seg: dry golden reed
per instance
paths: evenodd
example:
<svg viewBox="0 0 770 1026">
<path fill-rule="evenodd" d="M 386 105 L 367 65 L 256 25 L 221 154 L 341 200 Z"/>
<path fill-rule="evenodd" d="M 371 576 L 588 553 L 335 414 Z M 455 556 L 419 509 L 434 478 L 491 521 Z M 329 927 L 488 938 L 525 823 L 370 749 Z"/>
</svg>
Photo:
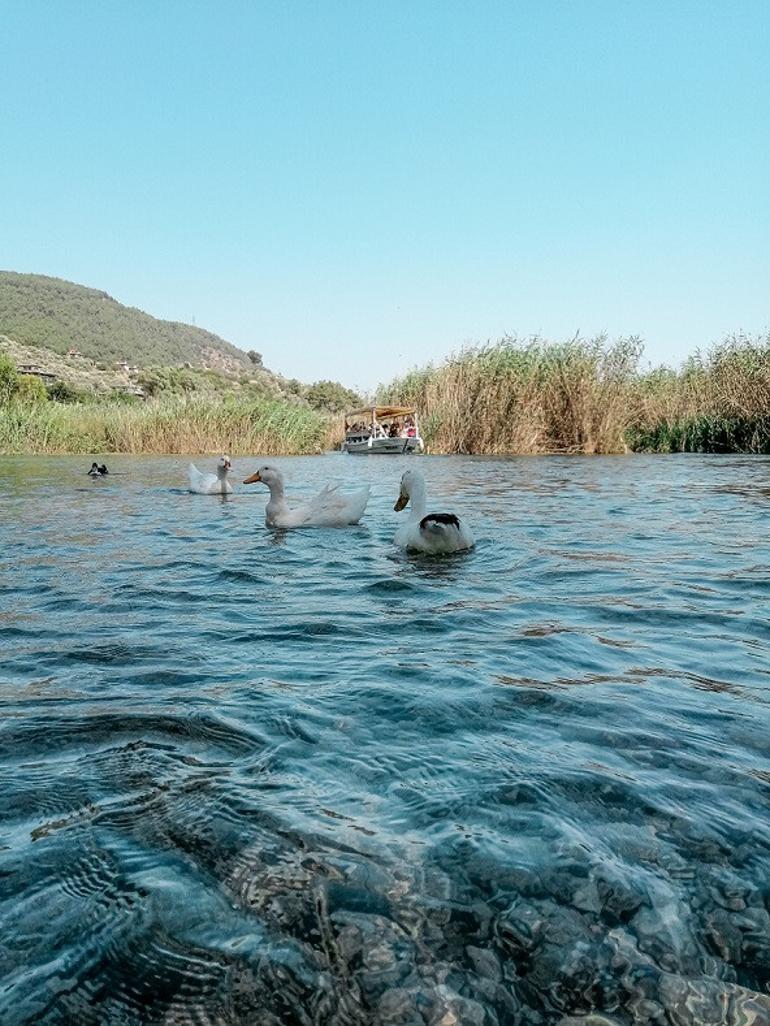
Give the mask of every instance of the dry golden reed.
<svg viewBox="0 0 770 1026">
<path fill-rule="evenodd" d="M 423 433 L 431 451 L 447 453 L 526 454 L 549 453 L 619 453 L 638 449 L 652 451 L 770 451 L 770 336 L 755 338 L 738 335 L 687 361 L 679 372 L 663 367 L 642 373 L 639 368 L 643 347 L 638 337 L 609 342 L 604 336 L 554 345 L 537 338 L 525 342 L 509 336 L 494 344 L 468 348 L 438 366 L 414 370 L 378 391 L 380 401 L 415 404 L 421 412 Z"/>
</svg>

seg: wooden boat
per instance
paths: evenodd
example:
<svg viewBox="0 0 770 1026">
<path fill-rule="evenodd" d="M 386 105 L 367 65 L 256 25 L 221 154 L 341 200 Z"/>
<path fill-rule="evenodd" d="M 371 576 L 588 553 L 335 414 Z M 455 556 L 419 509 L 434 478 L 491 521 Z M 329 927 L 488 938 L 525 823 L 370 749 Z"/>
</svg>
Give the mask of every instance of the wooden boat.
<svg viewBox="0 0 770 1026">
<path fill-rule="evenodd" d="M 424 450 L 424 445 L 419 433 L 417 410 L 413 407 L 389 406 L 372 406 L 345 413 L 345 438 L 341 446 L 341 451 L 356 454 L 384 454 L 399 455 Z"/>
</svg>

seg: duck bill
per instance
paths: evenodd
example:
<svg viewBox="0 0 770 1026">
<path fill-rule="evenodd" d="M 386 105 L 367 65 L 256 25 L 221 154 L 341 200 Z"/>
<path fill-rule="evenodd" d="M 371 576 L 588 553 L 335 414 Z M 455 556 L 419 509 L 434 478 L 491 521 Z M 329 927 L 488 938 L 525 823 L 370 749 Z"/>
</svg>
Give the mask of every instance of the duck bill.
<svg viewBox="0 0 770 1026">
<path fill-rule="evenodd" d="M 247 484 L 256 483 L 261 481 L 261 477 L 259 472 L 257 472 L 243 480 L 243 484 Z"/>
<path fill-rule="evenodd" d="M 398 512 L 402 511 L 408 503 L 408 496 L 401 494 L 398 499 L 394 506 L 394 510 Z"/>
</svg>

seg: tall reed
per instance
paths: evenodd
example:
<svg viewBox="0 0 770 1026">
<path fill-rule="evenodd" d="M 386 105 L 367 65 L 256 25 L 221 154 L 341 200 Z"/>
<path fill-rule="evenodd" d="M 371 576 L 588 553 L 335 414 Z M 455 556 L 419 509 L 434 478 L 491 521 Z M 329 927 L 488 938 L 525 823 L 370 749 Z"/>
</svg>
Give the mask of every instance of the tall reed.
<svg viewBox="0 0 770 1026">
<path fill-rule="evenodd" d="M 583 453 L 616 452 L 625 450 L 624 434 L 628 426 L 627 396 L 635 373 L 641 346 L 637 339 L 622 340 L 610 345 L 603 336 L 590 341 L 577 339 L 556 346 L 535 338 L 524 343 L 509 336 L 494 344 L 466 349 L 442 365 L 412 372 L 378 391 L 381 401 L 413 403 L 421 410 L 423 434 L 432 450 L 453 453 Z"/>
<path fill-rule="evenodd" d="M 736 333 L 704 353 L 698 352 L 686 362 L 680 372 L 660 368 L 638 379 L 630 400 L 635 412 L 628 433 L 629 443 L 637 450 L 664 452 L 729 452 L 770 453 L 770 335 L 752 337 Z"/>
<path fill-rule="evenodd" d="M 34 405 L 12 402 L 0 408 L 0 453 L 159 453 L 257 452 L 281 455 L 316 452 L 327 447 L 331 434 L 329 418 L 302 405 L 271 399 L 247 401 L 236 399 L 178 398 L 174 397 L 134 404 L 110 401 L 81 404 L 42 403 Z"/>
<path fill-rule="evenodd" d="M 610 343 L 605 337 L 551 344 L 537 338 L 523 342 L 510 336 L 490 345 L 467 348 L 440 365 L 411 371 L 378 391 L 378 398 L 384 402 L 415 404 L 421 412 L 423 436 L 432 451 L 450 453 L 619 453 L 630 449 L 653 451 L 721 451 L 770 452 L 770 335 L 756 338 L 737 335 L 688 360 L 680 371 L 662 367 L 643 373 L 638 369 L 643 345 L 634 337 Z"/>
</svg>

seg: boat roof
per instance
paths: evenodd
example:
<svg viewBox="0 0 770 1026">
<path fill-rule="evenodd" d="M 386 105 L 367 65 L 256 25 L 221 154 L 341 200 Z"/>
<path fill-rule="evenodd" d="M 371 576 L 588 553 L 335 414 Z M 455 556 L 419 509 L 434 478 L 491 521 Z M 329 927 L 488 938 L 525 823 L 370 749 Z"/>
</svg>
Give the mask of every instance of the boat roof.
<svg viewBox="0 0 770 1026">
<path fill-rule="evenodd" d="M 407 406 L 378 406 L 374 405 L 347 412 L 345 415 L 346 419 L 363 416 L 374 415 L 377 419 L 412 415 L 416 413 L 415 407 Z"/>
</svg>

